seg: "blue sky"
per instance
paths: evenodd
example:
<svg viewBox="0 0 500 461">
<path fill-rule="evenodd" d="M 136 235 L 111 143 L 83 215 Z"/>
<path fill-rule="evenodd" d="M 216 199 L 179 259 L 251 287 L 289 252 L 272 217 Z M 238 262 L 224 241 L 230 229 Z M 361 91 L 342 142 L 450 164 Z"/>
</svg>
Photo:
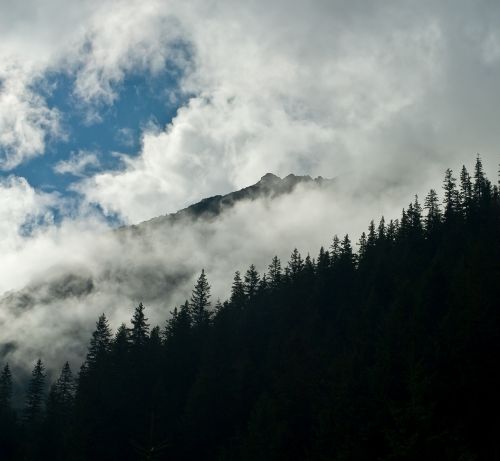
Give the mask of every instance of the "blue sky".
<svg viewBox="0 0 500 461">
<path fill-rule="evenodd" d="M 49 138 L 44 155 L 37 156 L 8 171 L 0 172 L 4 176 L 12 174 L 24 177 L 35 188 L 48 192 L 57 192 L 64 197 L 74 195 L 70 186 L 81 179 L 71 174 L 61 174 L 54 171 L 54 166 L 62 160 L 67 160 L 72 154 L 82 151 L 95 153 L 101 165 L 88 167 L 87 174 L 94 174 L 101 170 L 115 170 L 121 168 L 122 163 L 116 153 L 134 156 L 139 155 L 142 131 L 154 129 L 163 130 L 175 115 L 177 110 L 187 99 L 178 90 L 179 79 L 182 73 L 177 69 L 168 68 L 154 75 L 143 73 L 135 73 L 128 75 L 114 89 L 117 97 L 111 105 L 101 103 L 94 107 L 87 107 L 73 95 L 74 78 L 62 73 L 47 76 L 37 90 L 46 93 L 47 106 L 58 110 L 61 115 L 61 123 L 64 136 Z M 98 116 L 88 121 L 88 111 L 95 111 Z"/>
</svg>

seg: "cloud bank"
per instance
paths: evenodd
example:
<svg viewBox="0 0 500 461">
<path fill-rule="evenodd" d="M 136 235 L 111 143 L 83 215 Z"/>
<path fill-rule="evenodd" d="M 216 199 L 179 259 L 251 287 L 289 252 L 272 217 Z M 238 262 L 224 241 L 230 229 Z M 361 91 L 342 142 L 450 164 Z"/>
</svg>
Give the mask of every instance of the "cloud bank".
<svg viewBox="0 0 500 461">
<path fill-rule="evenodd" d="M 79 196 L 78 205 L 69 205 L 60 197 L 35 190 L 24 178 L 9 176 L 0 183 L 1 246 L 5 251 L 0 276 L 1 292 L 30 288 L 32 299 L 22 315 L 3 310 L 2 319 L 16 325 L 0 341 L 20 343 L 35 330 L 30 347 L 34 353 L 48 343 L 53 331 L 87 334 L 96 314 L 106 309 L 116 322 L 128 317 L 130 305 L 142 297 L 162 312 L 187 294 L 195 273 L 204 265 L 212 274 L 216 292 L 222 296 L 227 290 L 232 271 L 244 261 L 262 266 L 275 252 L 284 257 L 294 246 L 313 252 L 335 232 L 359 232 L 371 218 L 384 214 L 394 217 L 416 191 L 421 195 L 441 182 L 442 173 L 449 165 L 456 170 L 480 152 L 491 178 L 495 175 L 498 163 L 500 94 L 500 5 L 493 1 L 388 1 L 378 2 L 332 0 L 266 2 L 119 0 L 65 2 L 58 0 L 15 2 L 8 0 L 0 8 L 0 168 L 7 171 L 45 153 L 51 140 L 69 135 L 63 130 L 65 114 L 49 104 L 50 75 L 65 74 L 72 83 L 72 105 L 84 115 L 86 123 L 99 123 L 100 112 L 116 103 L 128 75 L 156 75 L 169 68 L 179 70 L 179 94 L 166 87 L 165 101 L 185 101 L 167 127 L 145 128 L 137 156 L 122 156 L 121 168 L 89 174 L 86 168 L 99 166 L 91 156 L 78 153 L 53 167 L 80 178 L 71 187 Z M 207 229 L 194 226 L 165 230 L 125 244 L 111 236 L 106 223 L 92 211 L 95 207 L 131 225 L 178 209 L 202 198 L 252 184 L 268 171 L 284 176 L 291 172 L 341 178 L 343 183 L 334 196 L 309 191 L 270 203 L 243 204 Z M 79 275 L 67 281 L 69 295 L 54 301 L 49 282 L 67 272 Z M 181 278 L 173 294 L 166 289 L 175 277 Z M 54 219 L 54 206 L 63 219 Z M 71 353 L 78 356 L 78 341 Z"/>
</svg>

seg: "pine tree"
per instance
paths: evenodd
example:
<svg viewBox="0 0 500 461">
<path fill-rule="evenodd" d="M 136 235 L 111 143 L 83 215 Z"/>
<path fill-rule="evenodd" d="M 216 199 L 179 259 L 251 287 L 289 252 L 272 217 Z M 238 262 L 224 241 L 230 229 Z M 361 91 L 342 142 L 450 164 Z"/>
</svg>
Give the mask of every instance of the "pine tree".
<svg viewBox="0 0 500 461">
<path fill-rule="evenodd" d="M 330 256 L 329 252 L 325 250 L 323 246 L 321 246 L 318 257 L 317 262 L 317 270 L 318 274 L 320 274 L 324 275 L 328 270 L 330 266 Z"/>
<path fill-rule="evenodd" d="M 41 359 L 38 359 L 32 371 L 32 376 L 29 382 L 25 402 L 25 406 L 23 414 L 23 419 L 26 424 L 38 422 L 41 416 L 45 381 L 45 369 Z"/>
<path fill-rule="evenodd" d="M 290 272 L 290 276 L 293 278 L 297 277 L 300 274 L 304 267 L 304 262 L 298 250 L 295 248 L 292 253 L 290 259 L 288 263 L 288 267 Z"/>
<path fill-rule="evenodd" d="M 111 349 L 114 356 L 123 356 L 127 354 L 129 350 L 130 342 L 130 331 L 123 322 L 118 328 L 115 335 L 114 340 L 113 338 Z"/>
<path fill-rule="evenodd" d="M 92 335 L 89 348 L 86 359 L 86 368 L 90 369 L 96 365 L 100 360 L 107 356 L 110 351 L 111 345 L 111 338 L 112 336 L 108 321 L 104 313 L 98 318 L 95 330 Z"/>
<path fill-rule="evenodd" d="M 311 258 L 309 254 L 305 257 L 304 264 L 304 273 L 308 279 L 310 282 L 314 276 L 316 268 L 315 261 Z"/>
<path fill-rule="evenodd" d="M 149 336 L 149 340 L 150 348 L 153 350 L 160 348 L 162 344 L 161 335 L 159 326 L 156 326 L 151 329 L 151 332 Z"/>
<path fill-rule="evenodd" d="M 386 235 L 386 231 L 385 220 L 384 216 L 382 216 L 379 223 L 377 230 L 377 238 L 380 242 L 381 241 L 385 240 Z"/>
<path fill-rule="evenodd" d="M 460 174 L 460 191 L 459 196 L 461 209 L 464 214 L 465 215 L 469 214 L 472 205 L 473 199 L 473 187 L 472 183 L 471 178 L 464 164 Z"/>
<path fill-rule="evenodd" d="M 434 189 L 431 189 L 425 199 L 424 208 L 428 211 L 425 220 L 425 228 L 428 233 L 432 233 L 439 225 L 442 217 L 440 208 L 438 195 Z"/>
<path fill-rule="evenodd" d="M 484 172 L 481 158 L 478 153 L 476 160 L 475 168 L 474 173 L 474 181 L 473 190 L 474 200 L 478 203 L 486 200 L 490 197 L 491 193 L 491 185 L 489 181 L 486 177 Z"/>
<path fill-rule="evenodd" d="M 61 418 L 68 418 L 71 413 L 74 401 L 76 388 L 73 376 L 69 363 L 67 361 L 63 367 L 60 375 L 57 381 L 51 387 L 47 404 L 47 411 L 50 416 Z"/>
<path fill-rule="evenodd" d="M 387 227 L 386 237 L 387 241 L 392 242 L 394 242 L 396 238 L 398 227 L 398 225 L 397 220 L 393 220 L 391 219 Z"/>
<path fill-rule="evenodd" d="M 239 271 L 236 271 L 234 276 L 233 281 L 230 299 L 231 304 L 236 307 L 241 307 L 245 300 L 245 292 L 241 276 Z"/>
<path fill-rule="evenodd" d="M 359 259 L 361 260 L 366 256 L 367 246 L 368 246 L 366 233 L 363 231 L 360 238 L 358 243 L 359 249 L 358 253 L 359 255 Z"/>
<path fill-rule="evenodd" d="M 148 340 L 149 334 L 149 325 L 145 316 L 144 311 L 145 308 L 142 301 L 135 309 L 131 322 L 132 325 L 130 337 L 132 346 L 136 348 L 140 348 L 144 346 Z"/>
<path fill-rule="evenodd" d="M 244 290 L 246 297 L 250 299 L 254 297 L 257 293 L 259 285 L 260 278 L 255 266 L 251 264 L 245 275 L 244 280 Z"/>
<path fill-rule="evenodd" d="M 451 218 L 458 210 L 459 201 L 459 197 L 458 192 L 456 188 L 456 180 L 453 176 L 452 170 L 448 168 L 445 173 L 445 177 L 443 182 L 444 196 L 444 203 L 445 207 L 444 211 L 444 215 L 447 220 Z"/>
<path fill-rule="evenodd" d="M 374 221 L 375 220 L 371 220 L 368 228 L 367 241 L 367 250 L 372 248 L 375 246 L 376 240 L 376 233 Z"/>
<path fill-rule="evenodd" d="M 341 243 L 340 256 L 340 261 L 341 261 L 346 264 L 351 265 L 355 264 L 355 255 L 354 255 L 350 239 L 348 235 L 349 234 L 346 234 Z"/>
<path fill-rule="evenodd" d="M 332 243 L 330 248 L 331 250 L 330 254 L 331 256 L 331 261 L 332 265 L 336 263 L 339 259 L 341 255 L 341 248 L 340 241 L 337 235 L 334 235 Z"/>
<path fill-rule="evenodd" d="M 281 263 L 278 257 L 274 256 L 268 268 L 269 284 L 272 289 L 276 289 L 280 284 L 282 280 L 282 272 Z"/>
<path fill-rule="evenodd" d="M 415 195 L 415 199 L 411 207 L 409 207 L 409 214 L 411 226 L 412 230 L 417 234 L 421 233 L 422 229 L 422 208 L 419 202 L 417 194 Z"/>
<path fill-rule="evenodd" d="M 189 305 L 193 325 L 197 327 L 203 326 L 208 324 L 210 319 L 210 314 L 209 309 L 211 304 L 209 300 L 210 298 L 210 287 L 204 269 L 203 269 L 194 287 Z"/>
<path fill-rule="evenodd" d="M 178 310 L 177 306 L 171 313 L 171 318 L 167 320 L 163 336 L 164 340 L 167 344 L 173 340 L 175 340 L 177 336 L 187 335 L 187 334 L 191 328 L 192 322 L 189 303 L 186 299 L 186 302 Z"/>
<path fill-rule="evenodd" d="M 8 362 L 4 367 L 0 376 L 0 415 L 3 411 L 11 409 L 12 393 L 12 376 Z"/>
<path fill-rule="evenodd" d="M 269 287 L 268 275 L 265 272 L 262 276 L 262 277 L 259 284 L 258 292 L 261 293 L 265 292 Z"/>
</svg>

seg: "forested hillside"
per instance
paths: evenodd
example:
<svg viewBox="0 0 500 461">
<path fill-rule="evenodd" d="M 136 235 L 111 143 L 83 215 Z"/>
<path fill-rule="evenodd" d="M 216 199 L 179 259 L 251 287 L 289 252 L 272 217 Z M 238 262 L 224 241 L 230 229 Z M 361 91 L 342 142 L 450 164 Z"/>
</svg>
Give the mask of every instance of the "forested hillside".
<svg viewBox="0 0 500 461">
<path fill-rule="evenodd" d="M 17 408 L 12 397 L 16 380 L 5 363 L 0 378 L 0 451 L 2 460 L 423 460 L 500 460 L 500 372 L 500 189 L 486 178 L 479 156 L 471 176 L 464 167 L 456 179 L 450 169 L 445 174 L 443 201 L 433 189 L 422 202 L 416 197 L 398 219 L 372 222 L 356 244 L 347 236 L 337 237 L 317 255 L 302 255 L 295 249 L 287 263 L 273 258 L 266 273 L 259 274 L 252 264 L 244 273 L 235 273 L 229 300 L 222 302 L 211 299 L 208 275 L 203 270 L 189 300 L 175 309 L 163 326 L 149 325 L 146 309 L 141 303 L 132 314 L 131 324 L 112 330 L 104 313 L 97 321 L 84 365 L 73 371 L 66 362 L 56 382 L 48 384 L 42 357 L 37 361 L 26 389 L 24 406 Z"/>
</svg>

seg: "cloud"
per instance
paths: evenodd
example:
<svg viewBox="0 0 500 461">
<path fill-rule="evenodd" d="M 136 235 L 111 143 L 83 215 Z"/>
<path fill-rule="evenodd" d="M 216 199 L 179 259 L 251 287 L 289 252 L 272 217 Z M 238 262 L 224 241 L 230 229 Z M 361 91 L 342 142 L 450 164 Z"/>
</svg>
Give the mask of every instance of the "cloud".
<svg viewBox="0 0 500 461">
<path fill-rule="evenodd" d="M 43 98 L 30 87 L 29 79 L 23 70 L 14 66 L 3 70 L 0 66 L 0 169 L 9 170 L 27 160 L 44 152 L 48 137 L 61 137 L 63 134 L 60 127 L 60 115 L 57 109 L 48 107 Z"/>
<path fill-rule="evenodd" d="M 274 254 L 279 255 L 285 263 L 294 247 L 315 257 L 321 244 L 329 245 L 333 234 L 349 231 L 355 234 L 366 226 L 364 216 L 377 205 L 377 198 L 366 199 L 358 208 L 344 206 L 350 201 L 350 190 L 337 185 L 334 189 L 321 189 L 305 185 L 288 195 L 241 202 L 211 222 L 184 220 L 170 222 L 160 219 L 134 229 L 109 232 L 99 219 L 67 220 L 58 225 L 40 228 L 37 234 L 25 237 L 14 251 L 5 253 L 1 273 L 11 273 L 21 281 L 1 280 L 3 287 L 17 288 L 0 296 L 0 344 L 11 344 L 7 358 L 11 364 L 29 367 L 34 357 L 42 356 L 49 366 L 57 368 L 67 359 L 77 367 L 84 355 L 89 336 L 99 315 L 104 311 L 115 328 L 122 322 L 128 322 L 135 305 L 141 300 L 147 305 L 150 323 L 163 325 L 173 307 L 188 298 L 201 268 L 205 268 L 212 286 L 213 300 L 227 298 L 234 270 L 244 271 L 252 262 L 263 272 Z M 386 200 L 383 209 L 389 215 L 395 212 L 394 202 Z M 23 272 L 15 274 L 17 267 Z"/>
<path fill-rule="evenodd" d="M 294 247 L 313 252 L 336 232 L 358 234 L 373 216 L 394 217 L 416 191 L 421 195 L 439 184 L 445 167 L 457 169 L 480 151 L 491 176 L 498 163 L 500 94 L 498 90 L 500 66 L 499 40 L 500 8 L 497 2 L 397 1 L 372 2 L 333 0 L 263 2 L 120 0 L 71 2 L 45 0 L 43 9 L 34 2 L 3 2 L 0 6 L 0 140 L 6 169 L 43 152 L 48 138 L 59 135 L 62 115 L 38 92 L 46 75 L 63 72 L 71 78 L 78 109 L 87 114 L 88 120 L 98 120 L 103 106 L 114 104 L 127 77 L 137 73 L 153 75 L 170 66 L 180 70 L 180 87 L 185 103 L 166 127 L 143 129 L 140 148 L 135 156 L 122 156 L 122 168 L 83 177 L 75 187 L 83 199 L 77 211 L 62 211 L 62 221 L 51 224 L 51 209 L 60 199 L 35 191 L 24 179 L 12 177 L 2 184 L 6 200 L 0 203 L 5 249 L 0 270 L 0 291 L 21 290 L 21 298 L 11 292 L 0 317 L 10 328 L 1 328 L 0 342 L 18 344 L 14 357 L 20 362 L 38 353 L 55 360 L 65 351 L 76 358 L 99 312 L 109 312 L 114 325 L 128 318 L 134 303 L 145 298 L 154 321 L 164 319 L 172 306 L 185 298 L 200 267 L 206 266 L 217 297 L 227 295 L 232 271 L 253 262 L 262 269 L 275 252 L 284 258 Z M 264 201 L 242 204 L 207 227 L 202 223 L 146 230 L 140 239 L 116 237 L 92 210 L 96 204 L 107 214 L 117 213 L 130 224 L 181 208 L 206 196 L 227 192 L 253 183 L 268 170 L 283 176 L 291 172 L 340 178 L 334 195 L 305 190 L 271 203 Z M 80 161 L 78 155 L 58 167 L 68 171 Z M 13 309 L 22 297 L 23 309 Z"/>
<path fill-rule="evenodd" d="M 440 180 L 441 171 L 451 164 L 465 163 L 479 150 L 491 170 L 497 160 L 498 131 L 492 125 L 497 109 L 499 62 L 496 58 L 495 24 L 500 24 L 499 9 L 487 1 L 474 11 L 461 1 L 454 9 L 446 8 L 444 2 L 421 2 L 417 7 L 408 2 L 383 2 L 371 6 L 363 2 L 314 2 L 306 5 L 299 2 L 252 3 L 235 5 L 220 0 L 210 9 L 194 1 L 183 7 L 173 2 L 169 6 L 193 48 L 193 63 L 180 84 L 184 93 L 193 95 L 164 131 L 144 131 L 139 156 L 128 160 L 122 170 L 100 173 L 82 182 L 78 188 L 87 201 L 100 204 L 108 212 L 118 213 L 129 222 L 137 222 L 167 211 L 173 211 L 201 197 L 248 185 L 268 171 L 284 175 L 290 173 L 349 177 L 352 182 L 378 195 L 388 188 L 396 188 L 403 198 L 415 191 L 421 193 Z"/>
<path fill-rule="evenodd" d="M 100 162 L 98 156 L 95 152 L 80 151 L 76 153 L 72 153 L 70 157 L 66 160 L 62 160 L 55 164 L 53 170 L 59 174 L 69 174 L 81 177 L 85 176 L 88 169 L 100 168 Z"/>
</svg>

